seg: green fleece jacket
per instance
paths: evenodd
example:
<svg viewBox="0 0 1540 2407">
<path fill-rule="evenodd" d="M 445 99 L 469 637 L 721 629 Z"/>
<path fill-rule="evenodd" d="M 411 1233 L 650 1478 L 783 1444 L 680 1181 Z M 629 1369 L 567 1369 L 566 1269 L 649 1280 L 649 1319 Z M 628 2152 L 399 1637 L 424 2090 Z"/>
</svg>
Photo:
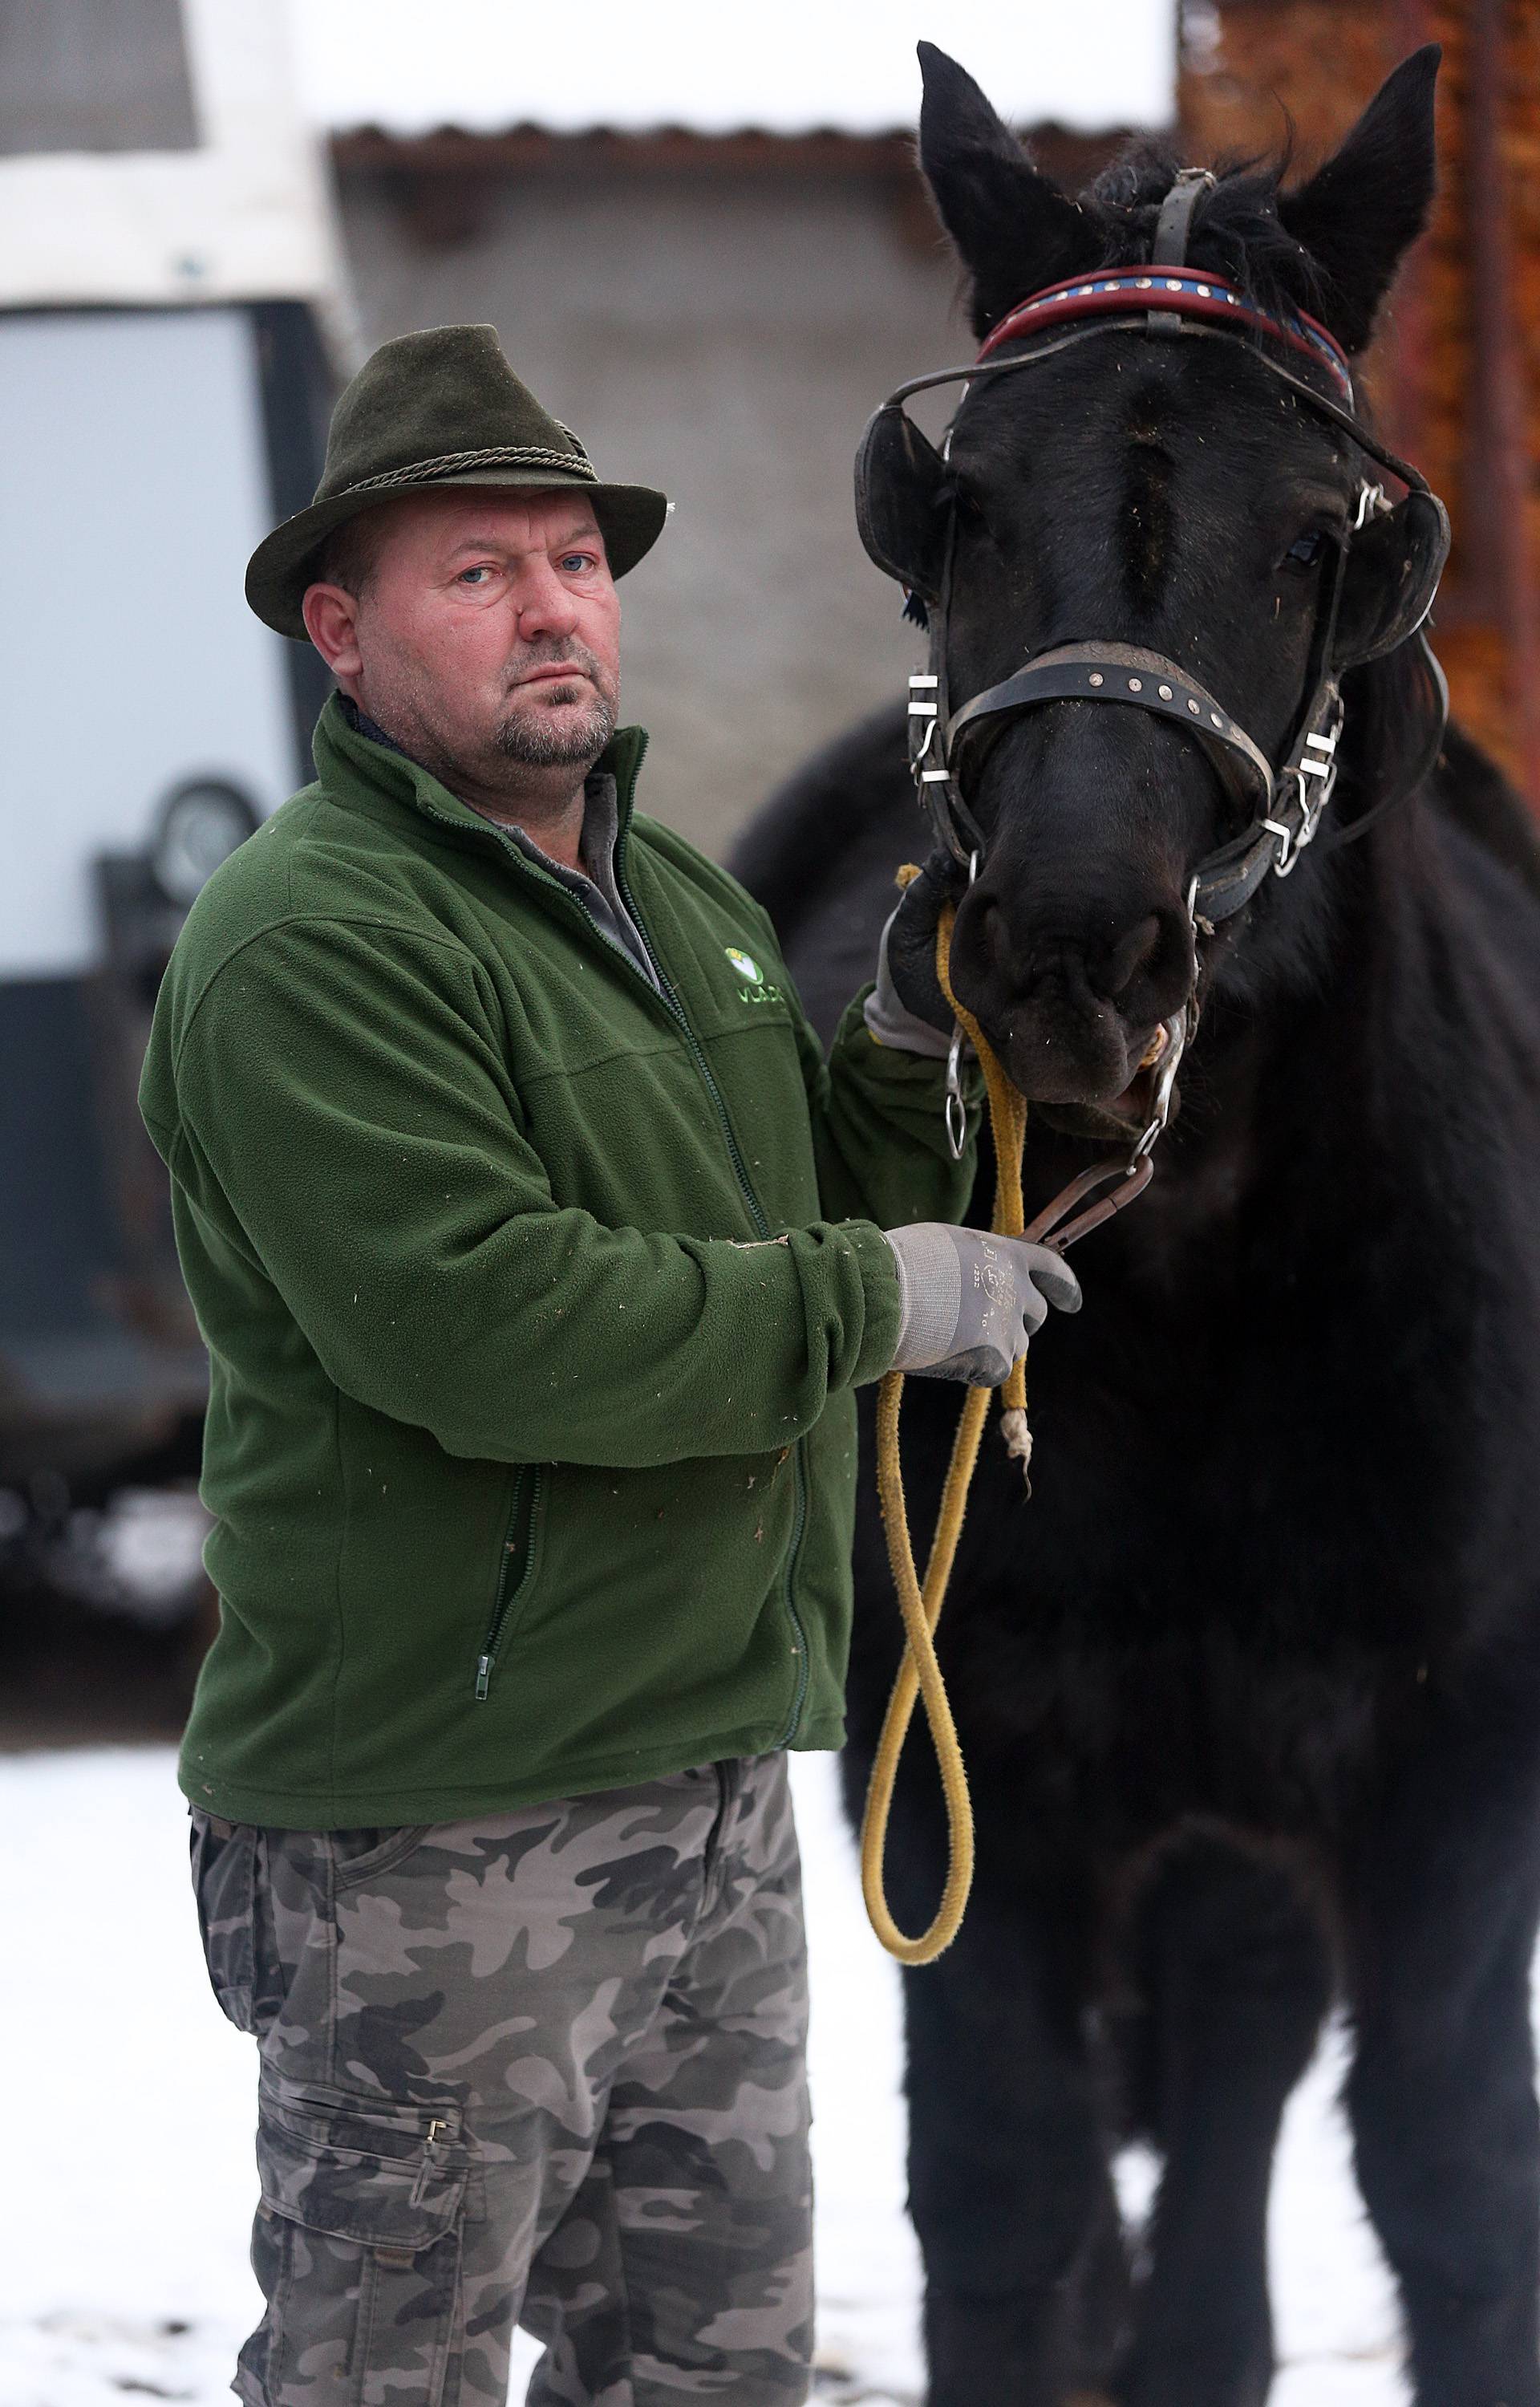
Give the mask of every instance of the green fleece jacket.
<svg viewBox="0 0 1540 2407">
<path fill-rule="evenodd" d="M 211 878 L 191 912 L 161 990 L 140 1091 L 145 1120 L 169 1168 L 179 1257 L 211 1362 L 202 1495 L 215 1520 L 204 1556 L 222 1605 L 181 1754 L 187 1796 L 225 1817 L 299 1829 L 432 1822 L 638 1780 L 721 1757 L 841 1742 L 856 1450 L 854 1389 L 885 1370 L 897 1340 L 899 1288 L 882 1226 L 961 1214 L 974 1170 L 947 1150 L 939 1065 L 875 1046 L 853 1005 L 826 1065 L 761 911 L 729 876 L 631 806 L 645 736 L 623 730 L 605 759 L 619 782 L 618 884 L 660 976 L 660 992 L 553 876 L 422 769 L 349 727 L 333 698 L 315 739 L 318 780 L 281 807 Z"/>
</svg>

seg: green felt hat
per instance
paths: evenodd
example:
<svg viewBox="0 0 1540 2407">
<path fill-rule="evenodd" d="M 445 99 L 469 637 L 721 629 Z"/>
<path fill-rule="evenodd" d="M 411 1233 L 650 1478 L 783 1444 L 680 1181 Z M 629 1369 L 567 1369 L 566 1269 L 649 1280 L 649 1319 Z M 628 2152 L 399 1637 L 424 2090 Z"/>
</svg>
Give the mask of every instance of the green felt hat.
<svg viewBox="0 0 1540 2407">
<path fill-rule="evenodd" d="M 614 577 L 624 576 L 657 541 L 670 507 L 663 494 L 643 487 L 600 481 L 577 437 L 544 410 L 509 368 L 490 324 L 438 327 L 392 340 L 377 349 L 343 392 L 332 413 L 323 472 L 311 506 L 282 523 L 258 547 L 248 564 L 245 590 L 249 605 L 263 621 L 285 636 L 306 639 L 300 604 L 317 575 L 317 554 L 334 528 L 384 500 L 447 486 L 582 489 L 592 505 Z"/>
</svg>

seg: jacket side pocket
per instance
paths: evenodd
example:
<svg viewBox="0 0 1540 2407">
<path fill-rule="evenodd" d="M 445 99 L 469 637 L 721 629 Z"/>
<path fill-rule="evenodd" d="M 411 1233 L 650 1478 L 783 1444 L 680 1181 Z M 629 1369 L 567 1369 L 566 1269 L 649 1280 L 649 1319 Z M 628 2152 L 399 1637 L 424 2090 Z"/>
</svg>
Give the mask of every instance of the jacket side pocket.
<svg viewBox="0 0 1540 2407">
<path fill-rule="evenodd" d="M 455 2104 L 433 2108 L 386 2100 L 365 2100 L 287 2080 L 263 2069 L 258 2138 L 261 2200 L 254 2260 L 268 2299 L 267 2314 L 241 2357 L 242 2372 L 270 2407 L 313 2407 L 319 2397 L 348 2400 L 350 2407 L 442 2406 L 457 2336 L 462 2240 L 472 2164 Z"/>
<path fill-rule="evenodd" d="M 517 1472 L 502 1551 L 497 1587 L 486 1636 L 476 1664 L 473 1694 L 478 1702 L 487 1699 L 494 1668 L 507 1637 L 516 1604 L 521 1608 L 527 1601 L 534 1574 L 544 1503 L 545 1478 L 543 1466 L 522 1465 Z"/>
</svg>

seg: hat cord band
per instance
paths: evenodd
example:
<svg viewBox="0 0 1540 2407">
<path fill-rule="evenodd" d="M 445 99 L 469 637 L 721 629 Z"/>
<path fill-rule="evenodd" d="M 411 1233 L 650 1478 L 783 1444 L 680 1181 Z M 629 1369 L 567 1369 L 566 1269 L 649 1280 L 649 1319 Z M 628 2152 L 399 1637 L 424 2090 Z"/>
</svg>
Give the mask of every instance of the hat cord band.
<svg viewBox="0 0 1540 2407">
<path fill-rule="evenodd" d="M 599 482 L 596 472 L 585 456 L 538 446 L 503 446 L 463 451 L 409 464 L 352 483 L 334 495 L 336 499 L 422 482 L 480 466 L 524 466 L 559 469 L 583 481 Z"/>
</svg>

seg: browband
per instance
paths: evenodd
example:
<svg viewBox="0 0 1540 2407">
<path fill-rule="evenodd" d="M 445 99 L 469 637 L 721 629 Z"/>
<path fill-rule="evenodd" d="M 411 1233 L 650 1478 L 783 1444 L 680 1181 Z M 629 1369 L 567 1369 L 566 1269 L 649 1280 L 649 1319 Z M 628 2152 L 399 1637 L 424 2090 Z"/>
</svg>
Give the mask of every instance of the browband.
<svg viewBox="0 0 1540 2407">
<path fill-rule="evenodd" d="M 1349 412 L 1355 408 L 1354 387 L 1347 355 L 1323 325 L 1303 311 L 1276 315 L 1260 309 L 1224 278 L 1180 267 L 1156 268 L 1153 263 L 1108 269 L 1047 287 L 1013 307 L 992 329 L 976 355 L 982 363 L 1005 344 L 1066 321 L 1143 306 L 1170 319 L 1194 319 L 1251 329 L 1293 348 L 1328 374 Z"/>
</svg>

